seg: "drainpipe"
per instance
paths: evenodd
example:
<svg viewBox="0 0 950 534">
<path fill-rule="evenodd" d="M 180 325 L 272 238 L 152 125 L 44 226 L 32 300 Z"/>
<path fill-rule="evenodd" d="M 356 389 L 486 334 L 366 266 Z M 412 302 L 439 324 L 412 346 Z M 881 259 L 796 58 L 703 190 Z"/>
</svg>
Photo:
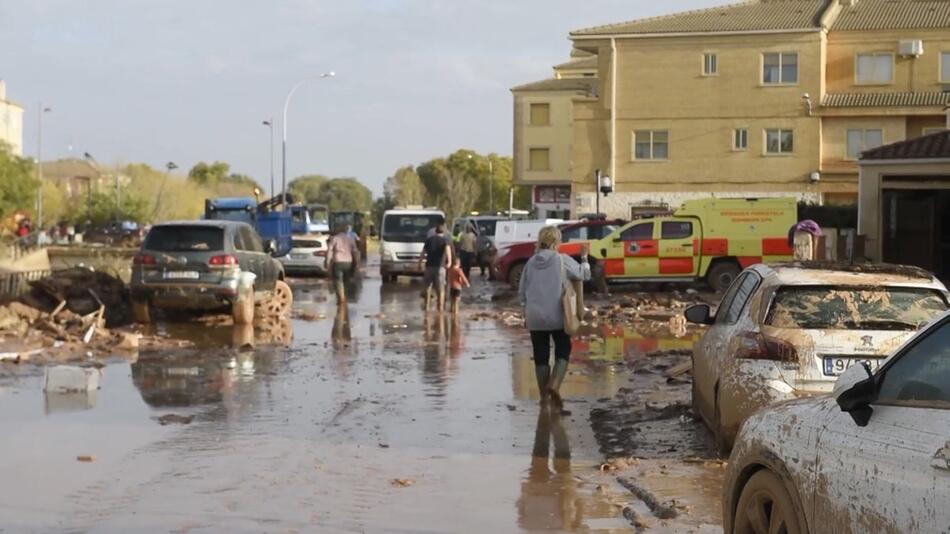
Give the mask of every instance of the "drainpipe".
<svg viewBox="0 0 950 534">
<path fill-rule="evenodd" d="M 616 131 L 617 101 L 617 89 L 618 85 L 617 78 L 617 55 L 616 38 L 611 37 L 611 81 L 612 85 L 611 92 L 611 127 L 610 166 L 610 175 L 617 184 L 618 177 L 616 171 Z"/>
</svg>

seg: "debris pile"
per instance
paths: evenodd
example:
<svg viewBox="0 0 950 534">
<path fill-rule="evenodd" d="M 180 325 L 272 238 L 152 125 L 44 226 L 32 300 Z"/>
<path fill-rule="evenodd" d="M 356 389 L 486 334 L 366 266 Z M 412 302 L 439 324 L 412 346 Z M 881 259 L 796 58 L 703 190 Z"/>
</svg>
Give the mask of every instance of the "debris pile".
<svg viewBox="0 0 950 534">
<path fill-rule="evenodd" d="M 87 316 L 102 309 L 105 325 L 111 328 L 132 323 L 131 306 L 127 287 L 121 280 L 106 273 L 82 267 L 77 267 L 58 271 L 52 275 L 37 281 L 31 282 L 31 291 L 21 299 L 23 303 L 42 311 L 49 312 L 62 307 L 71 312 L 80 316 Z"/>
</svg>

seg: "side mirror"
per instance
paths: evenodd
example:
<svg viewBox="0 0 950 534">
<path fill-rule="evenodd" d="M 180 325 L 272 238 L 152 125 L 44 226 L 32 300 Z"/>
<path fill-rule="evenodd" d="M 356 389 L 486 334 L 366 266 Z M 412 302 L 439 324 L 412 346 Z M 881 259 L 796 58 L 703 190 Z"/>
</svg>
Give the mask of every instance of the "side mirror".
<svg viewBox="0 0 950 534">
<path fill-rule="evenodd" d="M 696 324 L 709 325 L 713 323 L 713 319 L 710 306 L 705 304 L 698 304 L 690 307 L 685 310 L 684 315 L 688 322 Z"/>
<path fill-rule="evenodd" d="M 273 239 L 269 239 L 264 242 L 264 252 L 269 254 L 273 254 L 277 249 L 277 242 Z"/>
<path fill-rule="evenodd" d="M 622 238 L 618 237 L 616 237 L 612 239 L 612 242 L 617 243 L 619 243 L 623 241 Z"/>
<path fill-rule="evenodd" d="M 871 370 L 867 363 L 861 362 L 853 365 L 838 377 L 833 388 L 833 395 L 842 411 L 848 413 L 859 427 L 863 427 L 867 425 L 874 410 L 870 405 L 875 393 L 875 386 Z"/>
</svg>

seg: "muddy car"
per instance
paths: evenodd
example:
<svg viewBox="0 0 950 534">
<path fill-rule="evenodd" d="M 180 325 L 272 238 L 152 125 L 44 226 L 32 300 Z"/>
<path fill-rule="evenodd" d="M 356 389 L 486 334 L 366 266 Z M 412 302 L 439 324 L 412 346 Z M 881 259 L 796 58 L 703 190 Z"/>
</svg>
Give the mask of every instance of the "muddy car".
<svg viewBox="0 0 950 534">
<path fill-rule="evenodd" d="M 889 532 L 946 532 L 950 524 L 950 399 L 950 315 L 946 313 L 900 347 L 875 373 L 865 362 L 848 368 L 836 381 L 832 395 L 792 401 L 754 415 L 743 425 L 727 468 L 723 491 L 723 515 L 725 531 L 740 534 L 759 532 L 807 533 L 812 532 L 868 533 Z"/>
<path fill-rule="evenodd" d="M 307 234 L 292 237 L 292 248 L 288 254 L 279 258 L 279 260 L 288 274 L 295 275 L 326 275 L 325 265 L 328 248 L 328 239 L 327 235 Z"/>
<path fill-rule="evenodd" d="M 292 291 L 284 281 L 284 270 L 280 262 L 270 255 L 274 248 L 274 243 L 263 243 L 256 231 L 249 224 L 232 221 L 217 220 L 164 223 L 154 226 L 149 232 L 138 254 L 134 257 L 130 289 L 135 319 L 142 323 L 150 323 L 153 310 L 210 312 L 223 310 L 230 312 L 236 324 L 249 324 L 253 322 L 257 307 L 260 314 L 271 316 L 286 316 L 292 305 Z"/>
<path fill-rule="evenodd" d="M 695 345 L 693 353 L 693 410 L 712 430 L 721 454 L 729 451 L 743 421 L 757 410 L 784 400 L 831 391 L 837 377 L 855 363 L 865 363 L 873 369 L 880 367 L 891 352 L 924 325 L 948 309 L 947 289 L 928 272 L 913 267 L 860 265 L 843 267 L 814 263 L 780 265 L 757 265 L 744 270 L 727 291 L 714 315 L 708 305 L 697 305 L 686 310 L 686 317 L 690 322 L 709 325 L 709 329 Z"/>
</svg>

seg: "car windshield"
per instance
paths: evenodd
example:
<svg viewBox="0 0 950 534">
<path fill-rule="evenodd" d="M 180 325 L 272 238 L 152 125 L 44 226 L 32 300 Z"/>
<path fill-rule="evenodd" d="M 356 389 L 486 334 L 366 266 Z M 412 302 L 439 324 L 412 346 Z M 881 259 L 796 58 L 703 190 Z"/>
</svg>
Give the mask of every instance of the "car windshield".
<svg viewBox="0 0 950 534">
<path fill-rule="evenodd" d="M 144 248 L 148 250 L 167 252 L 206 251 L 215 251 L 222 250 L 224 241 L 223 236 L 224 232 L 222 228 L 203 226 L 156 226 L 149 231 Z"/>
<path fill-rule="evenodd" d="M 497 224 L 498 220 L 480 220 L 475 222 L 477 224 L 479 235 L 485 236 L 494 237 Z"/>
<path fill-rule="evenodd" d="M 913 330 L 917 329 L 948 309 L 944 296 L 936 290 L 902 287 L 800 286 L 786 286 L 777 290 L 765 323 L 779 328 L 815 329 Z"/>
<path fill-rule="evenodd" d="M 411 215 L 407 214 L 389 214 L 384 217 L 382 232 L 382 240 L 392 242 L 424 242 L 428 236 L 429 230 L 443 222 L 443 217 L 438 214 Z"/>
</svg>

